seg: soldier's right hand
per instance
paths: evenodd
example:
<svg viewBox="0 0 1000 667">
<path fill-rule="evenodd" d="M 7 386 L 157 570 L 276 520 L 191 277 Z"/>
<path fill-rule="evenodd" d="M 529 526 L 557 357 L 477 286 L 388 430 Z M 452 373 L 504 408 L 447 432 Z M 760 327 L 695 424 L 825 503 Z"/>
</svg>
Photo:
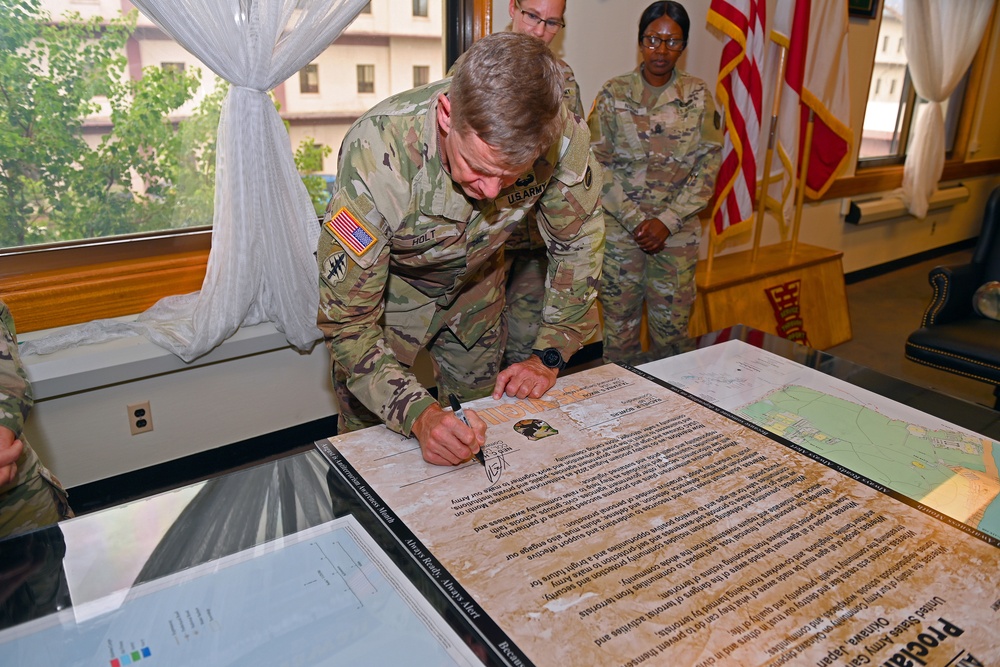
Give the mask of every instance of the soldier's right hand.
<svg viewBox="0 0 1000 667">
<path fill-rule="evenodd" d="M 485 445 L 486 424 L 473 410 L 465 409 L 464 413 L 469 422 L 468 426 L 455 416 L 453 412 L 443 410 L 436 402 L 423 411 L 413 424 L 412 433 L 418 439 L 424 459 L 429 463 L 436 465 L 457 465 L 468 460 Z"/>
<path fill-rule="evenodd" d="M 669 231 L 663 223 L 658 218 L 651 218 L 644 221 L 637 226 L 633 234 L 635 240 L 640 249 L 649 254 L 653 255 L 657 254 L 663 250 L 667 239 L 669 235 Z"/>
</svg>

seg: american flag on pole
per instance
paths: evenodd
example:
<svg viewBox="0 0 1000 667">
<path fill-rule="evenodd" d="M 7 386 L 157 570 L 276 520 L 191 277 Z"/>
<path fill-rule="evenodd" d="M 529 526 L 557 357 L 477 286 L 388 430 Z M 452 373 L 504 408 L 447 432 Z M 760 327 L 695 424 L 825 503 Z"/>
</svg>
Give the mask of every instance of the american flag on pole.
<svg viewBox="0 0 1000 667">
<path fill-rule="evenodd" d="M 716 92 L 726 116 L 722 162 L 717 180 L 712 218 L 715 232 L 719 236 L 729 229 L 753 218 L 757 171 L 756 160 L 762 108 L 761 68 L 765 41 L 766 0 L 712 0 L 707 18 L 708 23 L 727 36 L 727 40 L 723 47 Z"/>
</svg>

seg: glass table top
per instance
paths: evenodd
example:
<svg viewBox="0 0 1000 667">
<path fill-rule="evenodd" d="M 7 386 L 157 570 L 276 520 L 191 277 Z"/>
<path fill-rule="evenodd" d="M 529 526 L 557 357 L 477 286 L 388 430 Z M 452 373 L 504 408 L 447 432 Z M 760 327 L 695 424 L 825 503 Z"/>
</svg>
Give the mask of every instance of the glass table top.
<svg viewBox="0 0 1000 667">
<path fill-rule="evenodd" d="M 341 517 L 354 517 L 385 551 L 427 601 L 485 664 L 505 664 L 482 646 L 473 630 L 439 590 L 427 584 L 407 553 L 364 508 L 318 451 L 308 451 L 79 517 L 51 527 L 0 542 L 0 630 L 7 629 L 8 636 L 20 626 L 55 614 L 69 638 L 80 625 L 115 611 L 130 597 L 130 591 L 182 572 L 206 566 L 239 553 L 277 543 Z M 692 350 L 737 339 L 819 372 L 853 384 L 996 440 L 1000 439 L 1000 413 L 895 379 L 827 354 L 740 325 L 709 334 L 689 343 Z M 100 655 L 116 653 L 113 646 Z"/>
</svg>

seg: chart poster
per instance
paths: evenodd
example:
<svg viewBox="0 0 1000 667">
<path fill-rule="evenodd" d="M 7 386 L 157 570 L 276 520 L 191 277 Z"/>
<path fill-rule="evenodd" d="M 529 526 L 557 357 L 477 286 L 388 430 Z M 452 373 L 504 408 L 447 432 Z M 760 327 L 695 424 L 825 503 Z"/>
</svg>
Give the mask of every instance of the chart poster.
<svg viewBox="0 0 1000 667">
<path fill-rule="evenodd" d="M 577 666 L 693 665 L 983 665 L 1000 663 L 1000 550 L 995 539 L 908 498 L 639 371 L 605 366 L 563 378 L 542 400 L 484 399 L 470 405 L 489 425 L 485 468 L 475 461 L 453 468 L 425 465 L 416 442 L 378 427 L 319 443 L 341 475 L 441 586 L 504 630 L 510 664 Z"/>
<path fill-rule="evenodd" d="M 70 609 L 0 631 L 0 666 L 39 665 L 94 667 L 156 666 L 197 667 L 212 665 L 326 666 L 351 665 L 423 665 L 427 667 L 472 667 L 482 663 L 464 641 L 443 620 L 353 518 L 347 516 L 169 576 L 133 587 L 124 601 L 114 611 L 79 621 Z"/>
</svg>

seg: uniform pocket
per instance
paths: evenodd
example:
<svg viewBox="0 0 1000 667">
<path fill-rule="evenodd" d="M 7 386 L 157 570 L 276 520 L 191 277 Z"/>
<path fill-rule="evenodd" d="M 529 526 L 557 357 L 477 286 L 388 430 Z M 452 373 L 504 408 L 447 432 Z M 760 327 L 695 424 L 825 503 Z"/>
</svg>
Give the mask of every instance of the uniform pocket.
<svg viewBox="0 0 1000 667">
<path fill-rule="evenodd" d="M 644 159 L 646 151 L 641 137 L 648 129 L 648 117 L 644 108 L 630 106 L 620 101 L 616 101 L 615 106 L 616 121 L 618 126 L 620 136 L 611 138 L 615 146 L 616 154 L 631 160 Z"/>
</svg>

